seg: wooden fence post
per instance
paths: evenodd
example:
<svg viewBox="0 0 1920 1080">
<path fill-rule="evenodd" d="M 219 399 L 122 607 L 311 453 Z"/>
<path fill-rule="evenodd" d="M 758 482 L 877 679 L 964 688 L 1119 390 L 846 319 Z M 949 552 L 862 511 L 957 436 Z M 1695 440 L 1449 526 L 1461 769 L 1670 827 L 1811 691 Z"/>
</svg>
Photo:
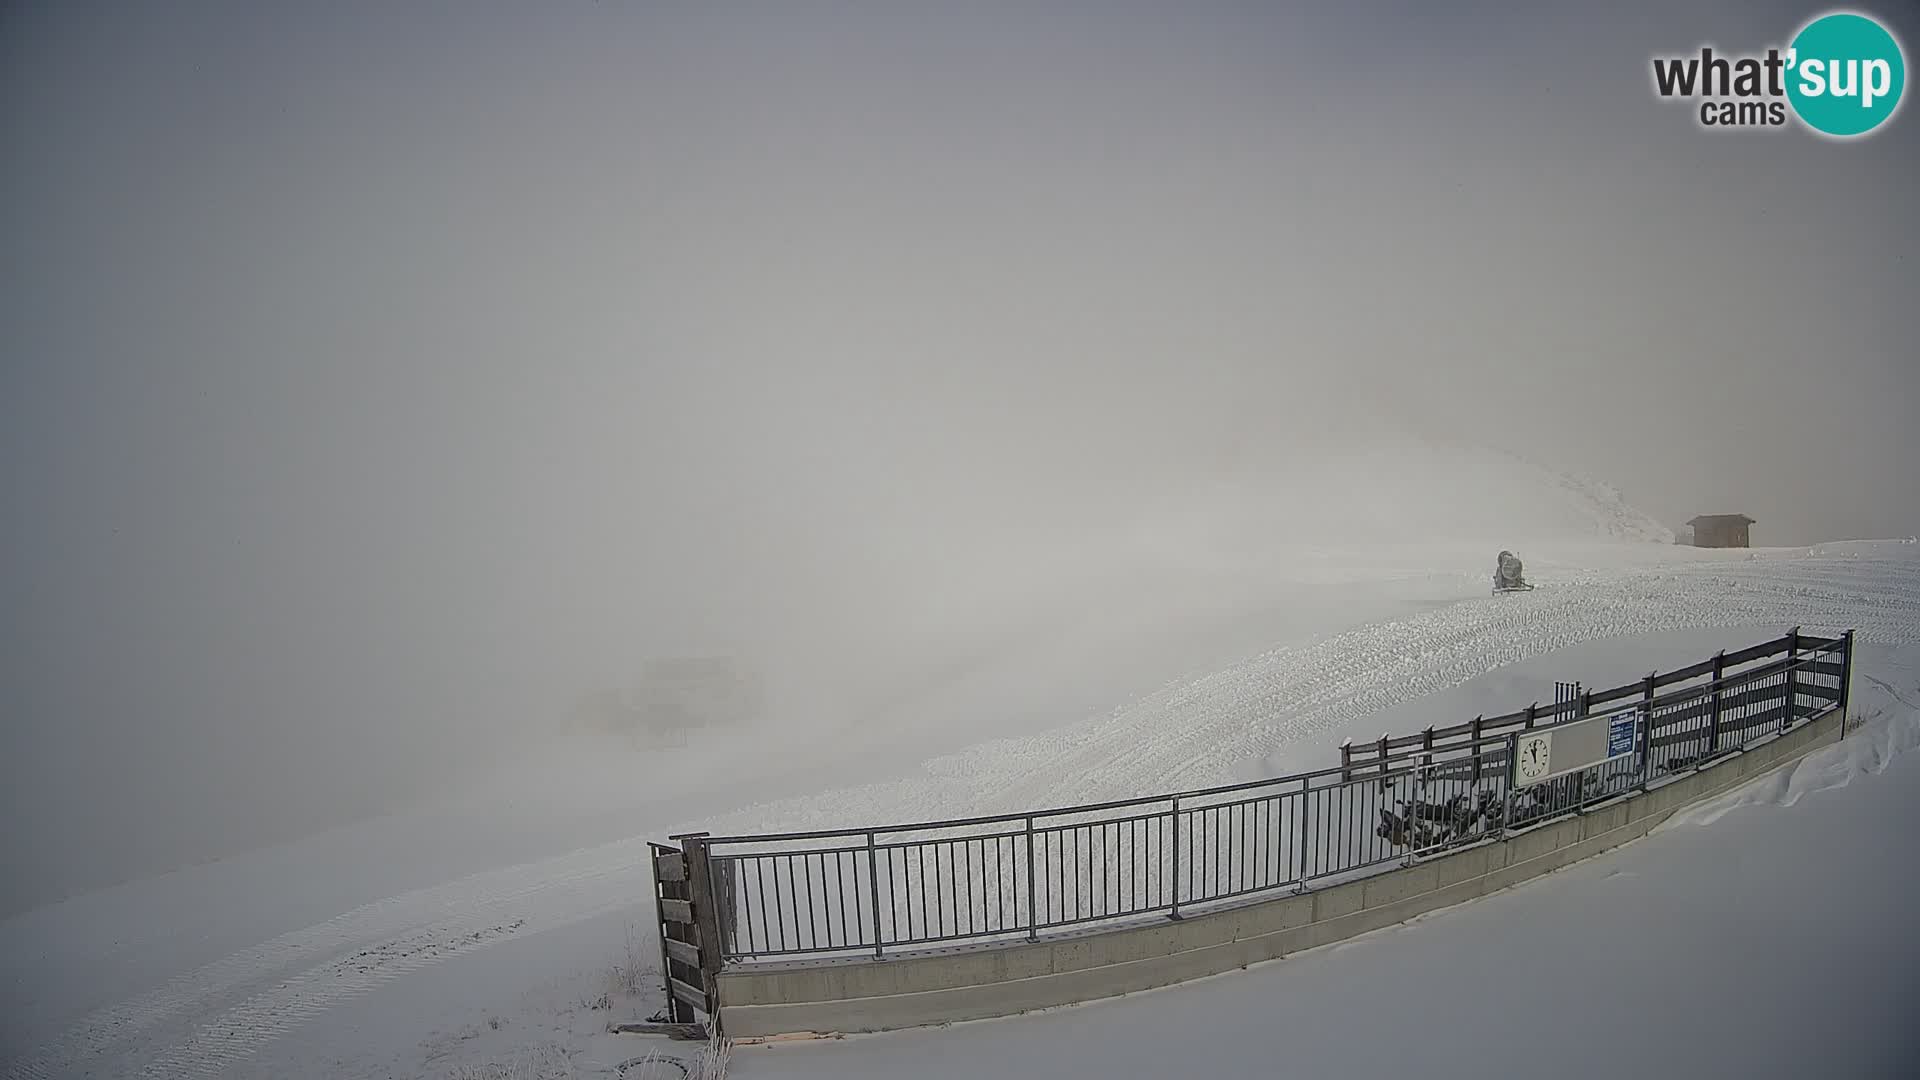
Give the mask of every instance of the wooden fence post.
<svg viewBox="0 0 1920 1080">
<path fill-rule="evenodd" d="M 723 947 L 719 924 L 719 909 L 716 899 L 707 843 L 708 833 L 701 832 L 674 837 L 681 841 L 687 864 L 689 890 L 698 937 L 703 984 L 700 988 L 707 1001 L 708 1019 L 716 1034 L 721 1026 L 716 977 L 722 967 Z"/>
</svg>

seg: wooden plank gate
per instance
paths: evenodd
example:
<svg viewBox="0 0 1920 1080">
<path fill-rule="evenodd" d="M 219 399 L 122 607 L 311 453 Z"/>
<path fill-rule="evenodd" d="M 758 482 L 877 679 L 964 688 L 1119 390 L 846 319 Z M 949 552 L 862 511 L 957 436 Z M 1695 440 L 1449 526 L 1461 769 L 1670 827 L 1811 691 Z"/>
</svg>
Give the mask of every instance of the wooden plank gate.
<svg viewBox="0 0 1920 1080">
<path fill-rule="evenodd" d="M 676 1023 L 696 1023 L 703 1015 L 716 1030 L 718 1025 L 714 978 L 722 960 L 716 915 L 705 898 L 713 895 L 707 877 L 706 832 L 670 837 L 682 843 L 682 849 L 649 843 L 662 954 L 662 971 L 667 1000 L 667 1020 Z"/>
</svg>

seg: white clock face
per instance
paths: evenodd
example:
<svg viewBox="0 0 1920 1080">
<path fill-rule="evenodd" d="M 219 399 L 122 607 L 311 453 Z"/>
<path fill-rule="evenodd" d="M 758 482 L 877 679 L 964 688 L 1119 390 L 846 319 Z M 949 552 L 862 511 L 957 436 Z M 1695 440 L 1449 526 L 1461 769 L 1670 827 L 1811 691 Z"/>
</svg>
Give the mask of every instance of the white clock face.
<svg viewBox="0 0 1920 1080">
<path fill-rule="evenodd" d="M 1536 780 L 1546 775 L 1550 768 L 1550 738 L 1544 734 L 1523 737 L 1517 741 L 1516 760 L 1518 776 L 1526 780 Z"/>
</svg>

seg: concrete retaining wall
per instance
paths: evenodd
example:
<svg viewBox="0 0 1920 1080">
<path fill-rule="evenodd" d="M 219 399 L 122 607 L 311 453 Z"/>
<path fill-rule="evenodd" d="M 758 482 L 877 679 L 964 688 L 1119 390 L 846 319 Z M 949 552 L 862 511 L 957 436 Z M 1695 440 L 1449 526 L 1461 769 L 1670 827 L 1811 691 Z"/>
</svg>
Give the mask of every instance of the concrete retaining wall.
<svg viewBox="0 0 1920 1080">
<path fill-rule="evenodd" d="M 1356 880 L 1219 909 L 1032 943 L 992 944 L 886 958 L 843 958 L 805 964 L 733 966 L 717 976 L 722 1027 L 733 1038 L 797 1032 L 875 1031 L 1006 1015 L 1170 985 L 1342 940 L 1499 890 L 1642 837 L 1686 804 L 1723 792 L 1840 737 L 1843 720 L 1838 708 L 1791 732 L 1648 791 L 1495 841 Z"/>
</svg>

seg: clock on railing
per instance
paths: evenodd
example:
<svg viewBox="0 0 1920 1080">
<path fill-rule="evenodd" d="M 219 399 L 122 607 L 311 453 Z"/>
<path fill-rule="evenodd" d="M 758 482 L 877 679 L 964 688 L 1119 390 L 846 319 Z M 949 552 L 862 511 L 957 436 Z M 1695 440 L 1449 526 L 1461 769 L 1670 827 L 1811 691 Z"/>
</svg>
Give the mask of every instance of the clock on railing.
<svg viewBox="0 0 1920 1080">
<path fill-rule="evenodd" d="M 1517 780 L 1522 783 L 1530 783 L 1545 778 L 1550 771 L 1551 735 L 1543 732 L 1520 735 L 1517 739 L 1515 747 Z"/>
</svg>

